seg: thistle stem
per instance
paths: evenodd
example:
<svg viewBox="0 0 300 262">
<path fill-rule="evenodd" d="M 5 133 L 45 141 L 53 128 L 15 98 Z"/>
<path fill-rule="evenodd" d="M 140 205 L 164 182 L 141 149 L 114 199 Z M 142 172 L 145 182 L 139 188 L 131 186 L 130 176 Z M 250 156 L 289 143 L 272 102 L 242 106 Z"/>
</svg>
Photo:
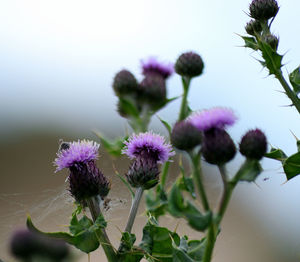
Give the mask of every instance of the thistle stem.
<svg viewBox="0 0 300 262">
<path fill-rule="evenodd" d="M 161 178 L 161 185 L 162 189 L 163 189 L 166 183 L 167 176 L 170 164 L 170 163 L 168 160 L 163 166 L 163 168 Z"/>
<path fill-rule="evenodd" d="M 109 262 L 113 262 L 117 261 L 117 255 L 109 239 L 105 229 L 103 228 L 102 228 L 98 231 L 96 231 L 96 234 L 99 241 L 102 247 Z M 102 214 L 99 206 L 99 202 L 97 198 L 94 197 L 87 200 L 86 201 L 91 213 L 93 221 L 95 222 L 98 217 L 98 216 Z"/>
<path fill-rule="evenodd" d="M 126 227 L 125 228 L 125 232 L 131 233 L 131 232 L 133 225 L 137 212 L 141 198 L 143 194 L 143 190 L 144 191 L 142 187 L 138 187 L 140 188 L 137 188 L 134 199 L 133 200 L 129 216 Z"/>
<path fill-rule="evenodd" d="M 184 120 L 188 115 L 188 103 L 187 99 L 190 83 L 191 79 L 190 78 L 182 77 L 183 91 L 183 95 L 181 105 L 179 116 L 178 122 L 179 121 Z"/>
<path fill-rule="evenodd" d="M 210 209 L 206 194 L 203 183 L 202 182 L 202 175 L 200 157 L 201 157 L 200 153 L 198 154 L 189 153 L 190 158 L 192 163 L 193 171 L 193 177 L 196 183 L 201 200 L 205 211 L 209 211 Z"/>
</svg>

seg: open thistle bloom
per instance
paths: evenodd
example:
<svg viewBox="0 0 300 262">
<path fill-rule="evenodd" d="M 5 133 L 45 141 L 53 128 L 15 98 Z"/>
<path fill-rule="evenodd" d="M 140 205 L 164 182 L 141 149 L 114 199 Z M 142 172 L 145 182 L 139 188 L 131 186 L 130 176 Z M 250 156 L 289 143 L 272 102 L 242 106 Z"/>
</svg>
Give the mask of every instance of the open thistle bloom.
<svg viewBox="0 0 300 262">
<path fill-rule="evenodd" d="M 150 158 L 158 163 L 162 163 L 167 162 L 169 158 L 175 154 L 172 150 L 171 144 L 165 142 L 165 138 L 155 133 L 149 132 L 145 132 L 147 133 L 134 134 L 130 137 L 128 141 L 125 142 L 125 147 L 123 153 L 127 155 L 130 159 L 143 158 Z"/>
<path fill-rule="evenodd" d="M 68 179 L 69 183 L 69 188 L 70 192 L 77 202 L 81 202 L 86 199 L 92 197 L 99 195 L 103 198 L 108 194 L 110 188 L 110 184 L 106 177 L 102 173 L 97 167 L 95 161 L 98 157 L 98 150 L 100 145 L 92 141 L 83 140 L 83 141 L 78 140 L 77 142 L 67 143 L 63 143 L 68 145 L 60 149 L 54 162 L 57 167 L 56 171 L 59 171 L 65 168 L 68 168 L 70 172 Z"/>
<path fill-rule="evenodd" d="M 141 62 L 142 68 L 142 74 L 146 76 L 150 74 L 157 74 L 161 76 L 165 79 L 166 79 L 173 74 L 174 70 L 174 66 L 172 63 L 168 63 L 168 64 L 160 62 L 154 57 L 151 57 L 146 60 L 142 60 Z"/>
<path fill-rule="evenodd" d="M 166 162 L 174 153 L 170 144 L 166 143 L 164 138 L 157 134 L 150 132 L 145 132 L 147 133 L 133 134 L 125 143 L 125 147 L 123 153 L 133 160 L 129 169 L 126 175 L 127 180 L 131 186 L 136 187 L 141 187 L 144 189 L 148 189 L 154 186 L 158 183 L 160 170 L 159 172 L 158 164 Z"/>
<path fill-rule="evenodd" d="M 234 113 L 231 109 L 219 107 L 216 107 L 211 109 L 198 112 L 190 116 L 189 120 L 198 130 L 203 131 L 208 131 L 209 129 L 216 128 L 224 129 L 226 126 L 230 126 L 234 124 L 237 118 Z"/>
</svg>

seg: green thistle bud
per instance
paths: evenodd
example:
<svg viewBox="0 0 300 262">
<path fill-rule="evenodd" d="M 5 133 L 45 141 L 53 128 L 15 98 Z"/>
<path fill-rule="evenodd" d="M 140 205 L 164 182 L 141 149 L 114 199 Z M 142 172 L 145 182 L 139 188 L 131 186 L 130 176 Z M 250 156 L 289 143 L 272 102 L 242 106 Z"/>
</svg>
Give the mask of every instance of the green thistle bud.
<svg viewBox="0 0 300 262">
<path fill-rule="evenodd" d="M 264 21 L 276 16 L 276 13 L 277 15 L 279 9 L 277 1 L 273 0 L 253 0 L 250 5 L 249 8 L 250 12 L 250 16 L 255 19 L 258 20 Z"/>
<path fill-rule="evenodd" d="M 262 27 L 259 21 L 257 20 L 252 20 L 246 24 L 245 28 L 246 32 L 250 35 L 255 35 L 255 33 L 260 33 L 262 31 Z"/>
</svg>

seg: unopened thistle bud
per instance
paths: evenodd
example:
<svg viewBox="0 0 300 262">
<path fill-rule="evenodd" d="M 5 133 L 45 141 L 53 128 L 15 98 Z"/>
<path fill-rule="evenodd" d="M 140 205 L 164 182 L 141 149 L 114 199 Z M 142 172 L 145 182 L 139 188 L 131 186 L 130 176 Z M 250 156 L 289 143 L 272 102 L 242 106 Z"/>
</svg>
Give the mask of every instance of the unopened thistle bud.
<svg viewBox="0 0 300 262">
<path fill-rule="evenodd" d="M 66 244 L 62 241 L 52 239 L 41 236 L 29 231 L 30 230 L 19 230 L 14 233 L 10 245 L 11 253 L 16 257 L 21 259 L 25 261 L 32 261 L 31 259 L 37 258 L 41 259 L 44 258 L 48 261 L 50 258 L 50 261 L 62 261 L 69 255 L 69 250 Z"/>
<path fill-rule="evenodd" d="M 205 132 L 204 133 L 201 150 L 204 158 L 207 162 L 211 164 L 220 165 L 224 164 L 228 162 L 234 158 L 236 152 L 236 148 L 233 141 L 230 136 L 226 131 L 222 129 L 215 128 Z"/>
<path fill-rule="evenodd" d="M 148 104 L 153 109 L 159 109 L 166 101 L 166 84 L 165 79 L 160 76 L 161 75 L 154 74 L 150 74 L 146 76 L 145 77 L 140 84 L 139 93 L 138 98 L 140 102 L 144 102 Z"/>
<path fill-rule="evenodd" d="M 191 78 L 194 77 L 201 75 L 204 67 L 204 64 L 202 58 L 197 54 L 193 52 L 187 52 L 180 55 L 175 64 L 175 69 L 176 73 L 182 76 Z"/>
<path fill-rule="evenodd" d="M 69 188 L 70 192 L 77 202 L 81 202 L 86 199 L 92 197 L 100 195 L 103 199 L 108 193 L 110 188 L 110 184 L 106 177 L 102 173 L 97 167 L 95 161 L 98 157 L 98 150 L 100 145 L 94 142 L 90 141 L 83 140 L 83 141 L 74 142 L 70 143 L 68 148 L 62 150 L 60 149 L 55 160 L 55 164 L 57 167 L 56 171 L 59 171 L 65 168 L 69 168 L 70 172 L 68 179 L 69 183 Z"/>
<path fill-rule="evenodd" d="M 268 34 L 264 36 L 263 40 L 271 46 L 273 50 L 274 49 L 276 51 L 278 47 L 279 39 L 275 36 L 271 34 Z"/>
<path fill-rule="evenodd" d="M 158 164 L 153 159 L 149 158 L 140 157 L 140 158 L 135 159 L 132 163 L 126 175 L 127 180 L 131 186 L 136 188 L 141 187 L 144 189 L 149 189 L 155 186 L 159 181 L 159 176 L 160 170 L 159 172 Z"/>
<path fill-rule="evenodd" d="M 240 150 L 241 154 L 250 159 L 260 160 L 266 152 L 267 148 L 267 141 L 266 137 L 262 131 L 258 129 L 254 129 L 256 130 L 251 130 L 249 131 L 242 137 L 240 145 Z"/>
<path fill-rule="evenodd" d="M 123 71 L 118 72 L 114 78 L 113 84 L 113 88 L 116 94 L 116 95 L 120 96 L 125 95 L 132 94 L 136 92 L 138 85 L 137 81 L 133 74 L 127 70 L 121 70 Z"/>
<path fill-rule="evenodd" d="M 253 36 L 257 33 L 260 33 L 262 31 L 262 27 L 260 22 L 257 20 L 252 20 L 246 24 L 245 28 L 246 32 L 250 35 L 254 35 Z"/>
<path fill-rule="evenodd" d="M 250 5 L 249 8 L 250 12 L 250 16 L 255 19 L 258 20 L 262 21 L 267 20 L 273 17 L 275 17 L 278 12 L 279 9 L 277 1 L 273 0 L 253 0 Z"/>
<path fill-rule="evenodd" d="M 180 121 L 175 124 L 172 131 L 171 136 L 171 142 L 173 146 L 181 150 L 185 150 L 187 151 L 192 149 L 198 145 L 200 145 L 202 136 L 201 132 L 193 125 L 188 121 Z"/>
</svg>

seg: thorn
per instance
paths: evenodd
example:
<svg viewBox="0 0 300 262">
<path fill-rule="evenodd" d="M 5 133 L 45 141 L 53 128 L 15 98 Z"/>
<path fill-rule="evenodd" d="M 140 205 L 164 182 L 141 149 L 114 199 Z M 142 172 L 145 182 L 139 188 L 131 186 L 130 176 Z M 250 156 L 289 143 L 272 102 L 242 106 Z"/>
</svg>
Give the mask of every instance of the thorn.
<svg viewBox="0 0 300 262">
<path fill-rule="evenodd" d="M 288 105 L 283 105 L 279 107 L 292 107 L 294 105 L 292 104 Z"/>
<path fill-rule="evenodd" d="M 290 131 L 296 140 L 296 141 L 300 141 L 299 140 L 294 133 L 290 130 Z"/>
<path fill-rule="evenodd" d="M 262 188 L 254 181 L 253 183 L 260 189 Z"/>
</svg>

